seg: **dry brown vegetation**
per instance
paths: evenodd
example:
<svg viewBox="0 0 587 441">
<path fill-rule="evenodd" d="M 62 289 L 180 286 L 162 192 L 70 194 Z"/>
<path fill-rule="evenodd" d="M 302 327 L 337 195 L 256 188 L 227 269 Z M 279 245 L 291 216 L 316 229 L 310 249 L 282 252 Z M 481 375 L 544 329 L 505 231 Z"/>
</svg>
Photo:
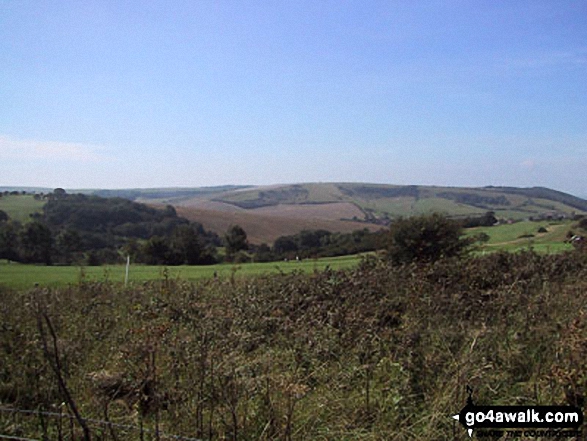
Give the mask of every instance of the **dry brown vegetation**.
<svg viewBox="0 0 587 441">
<path fill-rule="evenodd" d="M 373 258 L 351 271 L 327 271 L 306 275 L 297 273 L 246 279 L 231 278 L 194 284 L 168 279 L 126 287 L 114 283 L 84 283 L 60 289 L 37 288 L 28 292 L 0 291 L 0 404 L 4 408 L 34 409 L 71 414 L 77 409 L 91 439 L 139 439 L 140 426 L 144 428 L 144 439 L 172 439 L 163 433 L 206 439 L 247 440 L 412 440 L 469 439 L 450 417 L 464 405 L 467 384 L 473 387 L 478 404 L 583 404 L 587 385 L 587 256 L 578 252 L 543 256 L 528 252 L 516 254 L 500 253 L 477 258 L 438 261 L 434 264 L 395 266 Z M 85 439 L 82 424 L 74 418 L 60 425 L 61 418 L 4 412 L 0 412 L 0 434 L 51 439 Z M 114 425 L 97 425 L 92 419 L 107 421 Z"/>
</svg>

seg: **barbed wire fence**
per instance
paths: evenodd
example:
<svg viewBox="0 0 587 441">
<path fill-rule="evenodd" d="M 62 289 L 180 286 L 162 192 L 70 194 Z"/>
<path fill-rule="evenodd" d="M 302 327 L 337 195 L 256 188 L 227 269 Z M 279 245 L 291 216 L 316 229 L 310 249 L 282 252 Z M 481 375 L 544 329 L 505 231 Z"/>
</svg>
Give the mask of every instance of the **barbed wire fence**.
<svg viewBox="0 0 587 441">
<path fill-rule="evenodd" d="M 144 425 L 122 424 L 98 419 L 84 418 L 85 423 L 88 425 L 100 441 L 118 441 L 118 436 L 128 436 L 133 433 L 133 439 L 138 439 L 142 441 L 154 440 L 159 441 L 205 441 L 201 439 L 166 433 L 158 429 L 149 429 L 142 426 Z M 48 429 L 47 417 L 54 420 L 54 429 L 58 441 L 74 440 L 80 438 L 76 433 L 76 416 L 69 413 L 22 409 L 4 407 L 0 407 L 0 415 L 15 418 L 19 415 L 38 418 L 39 431 L 47 433 Z M 8 433 L 0 433 L 0 439 L 5 439 L 19 441 L 42 441 L 48 438 L 44 435 L 40 439 L 24 437 L 19 433 L 12 434 Z M 65 427 L 62 420 L 67 420 Z"/>
<path fill-rule="evenodd" d="M 41 440 L 29 438 L 25 438 L 14 436 L 8 435 L 4 435 L 0 434 L 0 439 L 6 439 L 14 441 L 43 441 Z"/>
</svg>

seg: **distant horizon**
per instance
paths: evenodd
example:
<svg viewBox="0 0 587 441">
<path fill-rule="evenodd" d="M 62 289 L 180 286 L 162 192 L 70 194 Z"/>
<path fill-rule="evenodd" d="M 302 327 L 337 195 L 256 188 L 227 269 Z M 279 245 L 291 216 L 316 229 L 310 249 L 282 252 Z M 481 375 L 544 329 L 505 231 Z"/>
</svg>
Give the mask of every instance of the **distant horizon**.
<svg viewBox="0 0 587 441">
<path fill-rule="evenodd" d="M 495 185 L 492 184 L 479 186 L 438 185 L 430 184 L 400 184 L 362 181 L 336 181 L 320 182 L 317 181 L 313 182 L 297 182 L 266 184 L 225 184 L 198 186 L 168 186 L 146 187 L 82 187 L 36 186 L 0 185 L 0 191 L 52 191 L 59 187 L 69 192 L 82 191 L 130 191 L 135 190 L 139 191 L 160 190 L 186 190 L 209 189 L 228 187 L 247 188 L 278 187 L 285 186 L 315 184 L 358 184 L 373 185 L 396 186 L 409 186 L 424 187 L 474 189 L 494 188 L 498 189 L 503 188 L 545 188 L 564 193 L 587 200 L 587 195 L 576 194 L 551 187 L 541 185 L 529 186 Z"/>
</svg>

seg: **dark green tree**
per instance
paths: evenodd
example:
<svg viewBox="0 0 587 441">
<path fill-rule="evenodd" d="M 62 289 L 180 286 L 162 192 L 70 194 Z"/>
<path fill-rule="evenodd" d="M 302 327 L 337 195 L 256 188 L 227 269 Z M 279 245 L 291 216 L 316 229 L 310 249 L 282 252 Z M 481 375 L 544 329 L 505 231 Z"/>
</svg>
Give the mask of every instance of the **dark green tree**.
<svg viewBox="0 0 587 441">
<path fill-rule="evenodd" d="M 291 236 L 282 236 L 275 240 L 273 247 L 273 251 L 277 254 L 282 255 L 280 254 L 291 253 L 298 251 L 298 245 L 295 239 L 295 237 Z"/>
<path fill-rule="evenodd" d="M 402 264 L 416 261 L 421 262 L 432 262 L 444 257 L 451 257 L 463 255 L 471 244 L 473 240 L 462 238 L 462 229 L 461 224 L 442 215 L 435 213 L 433 214 L 399 219 L 392 223 L 390 227 L 388 245 L 388 256 L 391 261 L 397 264 Z"/>
<path fill-rule="evenodd" d="M 272 255 L 270 247 L 265 243 L 263 243 L 254 248 L 254 255 L 255 253 L 254 260 L 256 262 L 268 262 L 272 260 L 274 260 L 274 256 Z"/>
<path fill-rule="evenodd" d="M 0 223 L 0 258 L 15 261 L 19 260 L 18 250 L 19 246 L 19 235 L 21 227 L 17 222 L 11 221 Z"/>
<path fill-rule="evenodd" d="M 233 225 L 235 226 L 230 227 L 225 235 L 224 240 L 225 238 L 226 254 L 230 256 L 234 254 L 239 251 L 246 251 L 248 247 L 247 235 L 243 228 L 237 225 Z"/>
<path fill-rule="evenodd" d="M 131 256 L 130 257 L 132 261 L 142 261 L 141 256 L 142 258 L 141 251 L 141 247 L 139 243 L 136 238 L 132 238 L 127 239 L 127 240 L 121 248 L 120 253 L 123 259 L 125 260 L 127 256 Z"/>
<path fill-rule="evenodd" d="M 202 242 L 199 236 L 195 230 L 191 225 L 183 225 L 176 227 L 171 236 L 170 245 L 171 251 L 175 260 L 180 264 L 196 265 L 200 262 L 203 249 Z"/>
<path fill-rule="evenodd" d="M 171 205 L 167 205 L 163 211 L 164 215 L 170 217 L 174 218 L 177 217 L 177 213 L 175 208 Z"/>
<path fill-rule="evenodd" d="M 299 233 L 298 237 L 299 245 L 300 250 L 307 250 L 315 248 L 319 248 L 324 243 L 322 242 L 332 234 L 328 231 L 324 230 L 304 230 Z"/>
<path fill-rule="evenodd" d="M 55 188 L 51 196 L 56 199 L 64 198 L 67 194 L 65 190 L 62 188 Z"/>
<path fill-rule="evenodd" d="M 170 251 L 168 242 L 165 238 L 157 236 L 152 236 L 144 245 L 142 251 L 145 261 L 145 263 L 154 265 L 168 264 L 169 254 Z"/>
<path fill-rule="evenodd" d="M 490 237 L 487 233 L 483 232 L 477 234 L 472 237 L 475 241 L 475 242 L 483 244 L 483 243 L 487 243 L 490 239 Z"/>
<path fill-rule="evenodd" d="M 20 234 L 20 241 L 22 249 L 22 256 L 26 262 L 39 263 L 44 263 L 50 266 L 52 262 L 53 244 L 53 238 L 50 229 L 41 222 L 35 221 L 24 226 Z"/>
<path fill-rule="evenodd" d="M 56 250 L 66 264 L 72 264 L 72 259 L 73 253 L 81 251 L 81 238 L 78 232 L 74 230 L 69 229 L 65 229 L 60 232 L 57 236 L 55 242 Z"/>
</svg>

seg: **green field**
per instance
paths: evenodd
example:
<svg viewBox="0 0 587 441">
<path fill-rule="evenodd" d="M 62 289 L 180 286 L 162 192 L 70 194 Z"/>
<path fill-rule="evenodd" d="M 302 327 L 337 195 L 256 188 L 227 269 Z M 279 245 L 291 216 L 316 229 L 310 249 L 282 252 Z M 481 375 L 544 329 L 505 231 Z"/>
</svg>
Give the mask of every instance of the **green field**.
<svg viewBox="0 0 587 441">
<path fill-rule="evenodd" d="M 295 271 L 310 272 L 327 268 L 340 269 L 352 267 L 360 261 L 361 257 L 357 255 L 331 258 L 324 258 L 316 260 L 310 259 L 299 261 L 234 264 L 220 264 L 205 266 L 163 266 L 131 265 L 129 272 L 129 283 L 141 282 L 166 278 L 193 281 L 209 278 L 213 278 L 215 273 L 218 278 L 241 277 L 283 272 L 288 273 Z M 51 266 L 27 265 L 4 261 L 0 261 L 0 284 L 17 289 L 28 289 L 34 287 L 36 283 L 43 286 L 61 286 L 78 283 L 82 281 L 104 281 L 123 282 L 125 277 L 125 265 L 90 266 L 86 267 L 70 266 Z"/>
<path fill-rule="evenodd" d="M 361 257 L 356 255 L 314 260 L 310 259 L 299 261 L 234 264 L 221 264 L 206 266 L 164 266 L 131 265 L 129 275 L 129 283 L 167 278 L 191 281 L 213 278 L 215 273 L 218 278 L 250 276 L 273 273 L 298 271 L 310 272 L 328 267 L 335 269 L 349 268 L 357 264 Z M 542 221 L 538 222 L 526 221 L 496 226 L 475 228 L 466 230 L 466 235 L 475 235 L 483 232 L 490 236 L 490 240 L 475 251 L 481 254 L 498 251 L 509 251 L 514 252 L 531 248 L 536 252 L 549 253 L 572 250 L 572 245 L 565 243 L 565 235 L 574 227 L 571 222 Z M 125 265 L 91 266 L 87 267 L 69 266 L 55 266 L 25 265 L 12 262 L 0 261 L 0 284 L 17 289 L 30 289 L 37 283 L 43 286 L 61 286 L 78 283 L 82 281 L 106 281 L 123 282 L 125 275 Z M 542 226 L 547 232 L 537 233 Z M 533 235 L 533 237 L 519 237 L 525 235 Z"/>
<path fill-rule="evenodd" d="M 574 249 L 571 245 L 565 242 L 567 232 L 572 229 L 572 223 L 568 221 L 563 222 L 549 221 L 524 221 L 515 223 L 489 227 L 484 227 L 474 228 L 466 230 L 466 235 L 475 235 L 481 233 L 486 233 L 490 237 L 489 241 L 480 247 L 480 252 L 501 251 L 518 251 L 531 248 L 538 252 L 560 252 Z M 544 228 L 548 231 L 544 233 L 537 232 L 540 228 Z M 534 237 L 521 237 L 532 235 Z"/>
<path fill-rule="evenodd" d="M 20 222 L 24 222 L 30 219 L 30 215 L 34 213 L 42 213 L 42 208 L 46 201 L 34 199 L 34 195 L 5 195 L 0 198 L 0 209 L 6 212 L 11 219 L 16 220 Z"/>
</svg>

